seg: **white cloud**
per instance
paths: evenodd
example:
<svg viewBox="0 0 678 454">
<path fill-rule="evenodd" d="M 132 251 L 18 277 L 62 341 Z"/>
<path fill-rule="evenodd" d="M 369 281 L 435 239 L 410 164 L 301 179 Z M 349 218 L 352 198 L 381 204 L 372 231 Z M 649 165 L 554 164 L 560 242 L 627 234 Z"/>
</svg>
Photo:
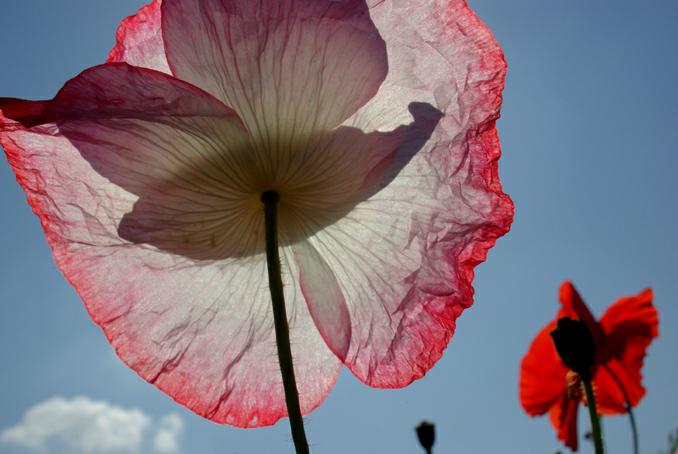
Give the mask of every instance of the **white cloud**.
<svg viewBox="0 0 678 454">
<path fill-rule="evenodd" d="M 70 399 L 53 397 L 28 409 L 19 423 L 0 432 L 0 443 L 10 444 L 34 452 L 53 452 L 57 450 L 70 453 L 99 454 L 136 453 L 143 449 L 145 432 L 152 427 L 151 418 L 138 409 L 125 409 L 103 401 L 95 401 L 87 397 L 77 397 Z M 160 454 L 175 454 L 179 452 L 179 437 L 183 429 L 183 423 L 178 415 L 172 414 L 166 416 L 158 423 L 153 441 L 154 450 Z"/>
<path fill-rule="evenodd" d="M 153 445 L 156 452 L 162 454 L 175 454 L 179 452 L 179 438 L 183 430 L 183 422 L 177 414 L 170 414 L 161 419 L 155 434 Z"/>
</svg>

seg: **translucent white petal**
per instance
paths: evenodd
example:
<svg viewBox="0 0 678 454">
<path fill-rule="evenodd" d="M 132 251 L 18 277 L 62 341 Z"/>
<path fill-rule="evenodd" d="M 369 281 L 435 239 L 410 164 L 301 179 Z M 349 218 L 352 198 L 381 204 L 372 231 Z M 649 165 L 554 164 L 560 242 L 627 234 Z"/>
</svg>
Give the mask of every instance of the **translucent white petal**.
<svg viewBox="0 0 678 454">
<path fill-rule="evenodd" d="M 308 241 L 301 241 L 293 246 L 294 255 L 299 267 L 300 286 L 310 312 L 318 329 L 329 347 L 340 359 L 344 359 L 350 346 L 351 330 L 351 324 L 349 312 L 343 295 L 336 278 L 325 260 Z"/>
<path fill-rule="evenodd" d="M 330 130 L 350 116 L 374 95 L 387 73 L 385 45 L 369 18 L 367 7 L 362 0 L 333 1 L 323 0 L 254 0 L 245 2 L 236 0 L 164 0 L 162 7 L 162 24 L 168 60 L 173 74 L 210 92 L 238 112 L 252 134 L 256 146 L 270 153 L 289 146 L 290 141 L 302 141 L 314 132 Z"/>
</svg>

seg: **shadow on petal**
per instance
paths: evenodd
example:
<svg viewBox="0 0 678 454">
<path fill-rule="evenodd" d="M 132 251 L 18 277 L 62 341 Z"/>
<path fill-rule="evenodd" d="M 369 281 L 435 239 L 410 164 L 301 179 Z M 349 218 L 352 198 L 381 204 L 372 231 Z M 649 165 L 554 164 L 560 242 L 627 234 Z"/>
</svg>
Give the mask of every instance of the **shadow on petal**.
<svg viewBox="0 0 678 454">
<path fill-rule="evenodd" d="M 194 203 L 187 203 L 176 186 L 178 181 L 188 182 L 201 177 L 187 173 L 176 179 L 162 181 L 151 190 L 142 192 L 132 211 L 125 215 L 119 227 L 120 236 L 134 243 L 147 243 L 163 250 L 197 260 L 218 260 L 248 256 L 263 252 L 263 213 L 258 197 L 262 190 L 273 189 L 280 193 L 280 228 L 281 244 L 288 245 L 302 241 L 348 214 L 355 206 L 371 197 L 397 178 L 400 172 L 428 141 L 443 114 L 429 104 L 413 103 L 409 107 L 415 121 L 389 132 L 375 132 L 367 134 L 356 128 L 340 127 L 299 148 L 306 153 L 291 154 L 287 162 L 278 162 L 279 167 L 248 195 L 245 187 L 240 194 L 215 187 L 213 191 L 201 195 L 199 186 L 195 187 Z M 251 172 L 249 164 L 237 171 L 241 177 Z M 210 163 L 206 162 L 195 166 L 207 174 Z"/>
<path fill-rule="evenodd" d="M 82 135 L 82 129 L 68 124 L 60 125 L 61 131 L 75 146 L 96 171 L 117 185 L 139 197 L 131 211 L 124 215 L 117 228 L 120 237 L 134 244 L 145 244 L 189 259 L 210 261 L 250 256 L 263 252 L 263 212 L 258 195 L 267 189 L 280 192 L 280 236 L 282 245 L 294 244 L 307 238 L 350 213 L 353 208 L 389 185 L 429 140 L 443 114 L 428 103 L 411 103 L 409 109 L 414 121 L 392 131 L 365 133 L 358 128 L 343 127 L 289 146 L 288 151 L 267 156 L 256 151 L 242 138 L 231 139 L 232 131 L 219 126 L 219 121 L 207 122 L 207 128 L 197 129 L 192 126 L 143 125 L 138 122 L 90 126 L 97 129 L 96 134 Z"/>
</svg>

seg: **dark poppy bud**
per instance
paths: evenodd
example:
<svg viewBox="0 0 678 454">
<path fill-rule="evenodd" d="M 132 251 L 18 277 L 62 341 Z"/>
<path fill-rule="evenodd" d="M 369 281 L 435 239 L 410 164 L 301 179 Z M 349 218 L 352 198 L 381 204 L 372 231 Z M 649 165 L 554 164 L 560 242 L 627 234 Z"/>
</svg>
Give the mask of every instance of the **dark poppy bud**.
<svg viewBox="0 0 678 454">
<path fill-rule="evenodd" d="M 431 453 L 435 440 L 435 425 L 427 421 L 422 421 L 416 428 L 416 432 L 421 446 L 425 449 L 427 453 Z"/>
<path fill-rule="evenodd" d="M 592 334 L 585 322 L 581 320 L 574 320 L 568 317 L 565 317 L 558 320 L 556 328 L 550 333 L 558 353 L 564 364 L 573 371 L 579 374 L 584 379 L 589 380 L 594 362 L 595 352 L 595 346 Z"/>
</svg>

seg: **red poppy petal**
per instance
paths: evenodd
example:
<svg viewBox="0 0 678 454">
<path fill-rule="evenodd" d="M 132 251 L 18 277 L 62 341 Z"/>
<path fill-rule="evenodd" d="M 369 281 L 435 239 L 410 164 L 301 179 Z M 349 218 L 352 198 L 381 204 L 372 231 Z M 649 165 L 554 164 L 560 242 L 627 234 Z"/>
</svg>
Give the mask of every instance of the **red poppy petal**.
<svg viewBox="0 0 678 454">
<path fill-rule="evenodd" d="M 549 414 L 550 419 L 552 424 L 556 430 L 558 438 L 568 447 L 574 451 L 578 451 L 578 440 L 577 421 L 579 402 L 576 400 L 563 397 L 557 404 L 553 406 Z"/>
<path fill-rule="evenodd" d="M 603 332 L 595 318 L 591 313 L 579 294 L 573 285 L 570 281 L 566 281 L 561 284 L 559 293 L 562 306 L 557 318 L 568 317 L 575 319 L 580 319 L 584 321 L 592 332 L 596 346 L 601 344 L 603 337 Z"/>
<path fill-rule="evenodd" d="M 171 73 L 167 62 L 161 28 L 161 6 L 162 0 L 154 0 L 149 4 L 143 7 L 134 15 L 127 18 L 122 21 L 116 32 L 116 44 L 109 54 L 107 62 L 125 62 L 135 66 L 158 70 L 167 73 Z"/>
<path fill-rule="evenodd" d="M 212 221 L 195 208 L 211 202 L 218 188 L 204 169 L 181 167 L 207 159 L 227 158 L 228 145 L 245 132 L 234 113 L 208 94 L 161 73 L 120 64 L 110 64 L 87 71 L 66 86 L 46 110 L 43 120 L 52 122 L 28 129 L 0 114 L 0 141 L 34 211 L 40 218 L 58 266 L 80 294 L 93 320 L 100 325 L 121 359 L 146 379 L 181 403 L 211 420 L 246 427 L 269 425 L 287 414 L 277 359 L 265 264 L 261 255 L 225 260 L 203 260 L 199 256 L 210 249 L 198 241 L 183 243 L 178 236 L 155 245 L 131 240 L 120 232 L 125 219 L 145 196 L 157 201 L 154 212 L 157 219 L 141 218 L 142 231 L 153 237 L 152 227 L 161 228 L 162 221 L 175 221 L 174 232 L 184 220 L 184 237 L 197 238 L 191 227 Z M 306 414 L 324 399 L 338 376 L 340 362 L 324 344 L 301 297 L 297 271 L 288 249 L 283 249 L 285 285 L 294 358 L 302 409 Z M 181 184 L 184 172 L 191 172 L 192 187 Z"/>
<path fill-rule="evenodd" d="M 643 388 L 639 377 L 635 377 L 634 371 L 626 370 L 617 359 L 611 359 L 605 364 L 598 367 L 593 380 L 598 410 L 604 414 L 621 414 L 626 413 L 626 406 L 627 402 L 634 402 L 634 406 L 645 395 L 645 389 Z"/>
<path fill-rule="evenodd" d="M 258 145 L 275 149 L 286 146 L 293 140 L 302 140 L 312 133 L 335 128 L 375 95 L 388 70 L 385 45 L 371 21 L 364 0 L 348 0 L 340 2 L 328 0 L 264 0 L 252 1 L 230 0 L 164 0 L 162 7 L 162 25 L 168 61 L 175 75 L 208 91 L 236 110 L 247 125 Z"/>
<path fill-rule="evenodd" d="M 568 370 L 557 355 L 550 333 L 556 326 L 555 320 L 541 330 L 533 341 L 527 353 L 521 362 L 519 391 L 521 404 L 526 412 L 532 416 L 543 415 L 560 400 L 566 391 L 566 378 Z"/>
<path fill-rule="evenodd" d="M 642 367 L 647 348 L 654 338 L 658 336 L 658 314 L 652 303 L 653 295 L 652 290 L 648 289 L 635 296 L 621 298 L 606 310 L 600 323 L 606 334 L 606 338 L 603 351 L 600 356 L 603 364 L 595 378 L 602 413 L 624 413 L 626 404 L 637 405 L 645 393 L 642 383 Z"/>
<path fill-rule="evenodd" d="M 643 360 L 645 350 L 654 338 L 658 336 L 658 314 L 652 303 L 653 293 L 651 289 L 647 289 L 636 296 L 625 297 L 620 299 L 607 309 L 601 318 L 600 324 L 606 335 L 605 345 L 609 356 L 613 356 L 622 361 L 625 367 L 640 370 Z"/>
</svg>

